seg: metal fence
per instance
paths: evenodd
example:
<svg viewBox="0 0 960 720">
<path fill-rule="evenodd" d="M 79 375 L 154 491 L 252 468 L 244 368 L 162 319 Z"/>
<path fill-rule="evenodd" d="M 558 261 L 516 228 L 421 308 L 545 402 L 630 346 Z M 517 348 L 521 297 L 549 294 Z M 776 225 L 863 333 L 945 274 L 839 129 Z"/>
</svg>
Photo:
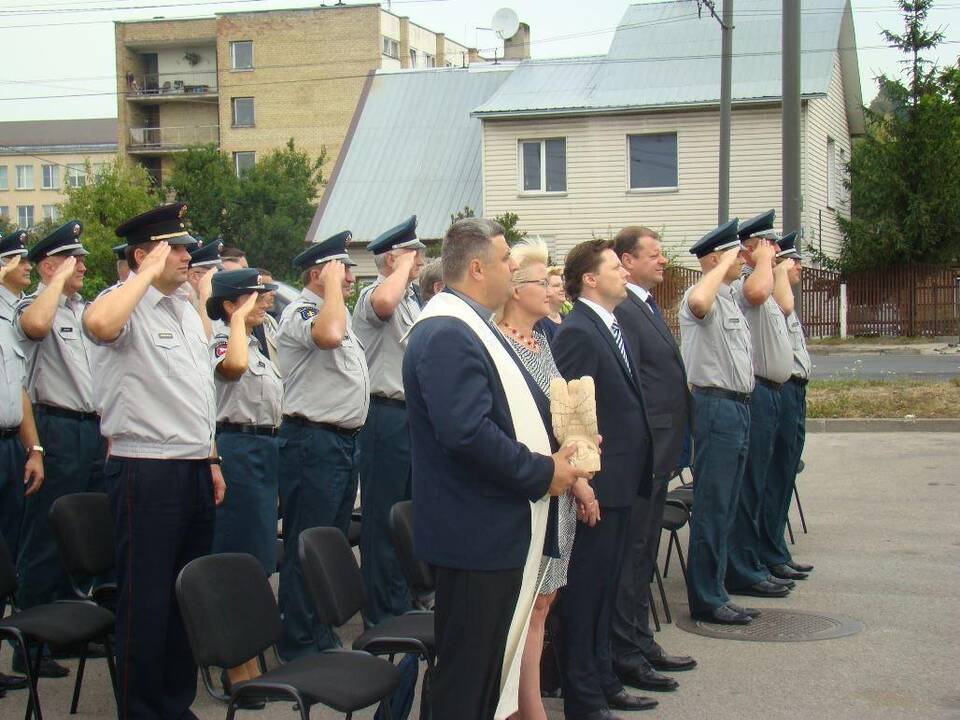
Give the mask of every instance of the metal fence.
<svg viewBox="0 0 960 720">
<path fill-rule="evenodd" d="M 957 334 L 960 320 L 958 316 L 960 269 L 925 265 L 909 265 L 878 270 L 850 273 L 844 279 L 847 285 L 847 333 L 853 335 L 910 336 L 941 336 Z"/>
<path fill-rule="evenodd" d="M 675 336 L 679 339 L 679 332 L 678 315 L 680 302 L 686 289 L 696 283 L 702 274 L 700 270 L 676 266 L 669 266 L 665 269 L 664 281 L 655 287 L 652 293 L 669 327 Z"/>
<path fill-rule="evenodd" d="M 839 273 L 823 269 L 804 267 L 802 271 L 800 307 L 798 312 L 806 337 L 824 337 L 840 335 L 841 277 Z"/>
</svg>

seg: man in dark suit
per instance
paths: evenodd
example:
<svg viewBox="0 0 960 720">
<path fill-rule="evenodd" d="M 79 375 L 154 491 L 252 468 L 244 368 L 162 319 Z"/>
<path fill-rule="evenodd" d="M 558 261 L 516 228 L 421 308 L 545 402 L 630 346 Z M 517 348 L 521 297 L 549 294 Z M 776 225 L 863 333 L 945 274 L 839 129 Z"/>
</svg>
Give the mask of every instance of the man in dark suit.
<svg viewBox="0 0 960 720">
<path fill-rule="evenodd" d="M 626 298 L 625 272 L 609 240 L 589 240 L 573 248 L 567 256 L 564 271 L 566 294 L 576 302 L 554 339 L 552 348 L 560 373 L 568 380 L 590 375 L 595 380 L 598 429 L 603 440 L 600 470 L 591 481 L 600 505 L 601 520 L 593 527 L 580 523 L 577 528 L 568 571 L 568 583 L 559 609 L 563 632 L 561 659 L 565 715 L 568 720 L 612 720 L 610 709 L 643 710 L 657 706 L 657 701 L 627 694 L 614 671 L 610 650 L 610 622 L 629 534 L 631 509 L 638 496 L 650 496 L 652 476 L 652 441 L 636 359 L 631 357 L 613 310 Z"/>
<path fill-rule="evenodd" d="M 674 671 L 689 670 L 697 665 L 691 657 L 668 655 L 654 638 L 649 625 L 649 589 L 657 557 L 668 482 L 678 465 L 688 430 L 691 397 L 687 385 L 686 374 L 679 348 L 650 291 L 662 281 L 667 259 L 663 254 L 658 234 L 649 228 L 634 226 L 622 229 L 614 239 L 614 250 L 628 274 L 626 298 L 614 311 L 640 376 L 654 442 L 653 459 L 653 488 L 650 498 L 639 497 L 634 503 L 627 560 L 622 571 L 611 628 L 611 649 L 617 674 L 626 685 L 652 691 L 673 691 L 679 686 L 675 679 L 659 674 L 658 670 Z"/>
<path fill-rule="evenodd" d="M 577 478 L 588 474 L 570 465 L 571 447 L 551 455 L 534 453 L 518 441 L 504 387 L 495 363 L 479 336 L 465 321 L 447 316 L 422 318 L 411 331 L 402 366 L 411 440 L 415 555 L 434 566 L 436 581 L 436 637 L 438 661 L 432 681 L 434 720 L 492 720 L 496 708 L 508 630 L 517 602 L 531 537 L 531 501 L 565 492 Z M 466 303 L 465 310 L 476 313 L 500 337 L 490 318 L 510 295 L 515 267 L 499 224 L 476 217 L 454 222 L 443 241 L 442 254 L 444 289 Z M 549 404 L 527 373 L 523 374 L 545 425 L 549 427 Z"/>
</svg>

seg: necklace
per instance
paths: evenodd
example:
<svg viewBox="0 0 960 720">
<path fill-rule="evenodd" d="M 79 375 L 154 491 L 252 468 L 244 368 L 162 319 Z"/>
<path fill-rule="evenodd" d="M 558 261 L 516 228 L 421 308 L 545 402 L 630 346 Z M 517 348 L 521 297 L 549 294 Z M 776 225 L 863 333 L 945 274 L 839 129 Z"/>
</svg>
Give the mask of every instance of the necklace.
<svg viewBox="0 0 960 720">
<path fill-rule="evenodd" d="M 538 352 L 540 348 L 539 344 L 533 335 L 528 336 L 521 333 L 515 328 L 504 321 L 500 321 L 500 325 L 520 343 L 534 352 Z"/>
</svg>

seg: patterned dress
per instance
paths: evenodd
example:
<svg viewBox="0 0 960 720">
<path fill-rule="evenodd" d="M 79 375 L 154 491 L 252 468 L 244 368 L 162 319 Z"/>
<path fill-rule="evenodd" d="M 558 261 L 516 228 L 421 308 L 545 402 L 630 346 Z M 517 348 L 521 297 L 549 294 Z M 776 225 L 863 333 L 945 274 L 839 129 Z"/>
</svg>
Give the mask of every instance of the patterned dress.
<svg viewBox="0 0 960 720">
<path fill-rule="evenodd" d="M 575 499 L 572 492 L 568 491 L 558 498 L 558 526 L 560 558 L 544 557 L 540 572 L 541 580 L 539 594 L 550 594 L 567 584 L 567 571 L 576 529 L 576 518 Z M 539 352 L 535 352 L 506 333 L 502 333 L 508 341 L 526 369 L 549 399 L 550 395 L 550 383 L 552 379 L 561 377 L 554 360 L 546 336 L 535 330 L 533 335 L 540 347 Z"/>
</svg>

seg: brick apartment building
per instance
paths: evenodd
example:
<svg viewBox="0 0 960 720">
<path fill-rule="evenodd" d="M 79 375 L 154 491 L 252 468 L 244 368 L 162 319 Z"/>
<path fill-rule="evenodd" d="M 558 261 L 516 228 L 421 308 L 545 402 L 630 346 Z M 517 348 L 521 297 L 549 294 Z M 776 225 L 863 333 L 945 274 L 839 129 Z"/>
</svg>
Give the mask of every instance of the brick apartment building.
<svg viewBox="0 0 960 720">
<path fill-rule="evenodd" d="M 369 72 L 379 69 L 466 66 L 477 52 L 373 4 L 217 14 L 209 18 L 116 22 L 115 33 L 118 92 L 118 152 L 142 163 L 158 181 L 169 171 L 171 155 L 193 144 L 213 143 L 231 158 L 238 173 L 253 165 L 259 156 L 283 145 L 291 138 L 313 157 L 327 149 L 327 175 L 335 164 Z"/>
</svg>

